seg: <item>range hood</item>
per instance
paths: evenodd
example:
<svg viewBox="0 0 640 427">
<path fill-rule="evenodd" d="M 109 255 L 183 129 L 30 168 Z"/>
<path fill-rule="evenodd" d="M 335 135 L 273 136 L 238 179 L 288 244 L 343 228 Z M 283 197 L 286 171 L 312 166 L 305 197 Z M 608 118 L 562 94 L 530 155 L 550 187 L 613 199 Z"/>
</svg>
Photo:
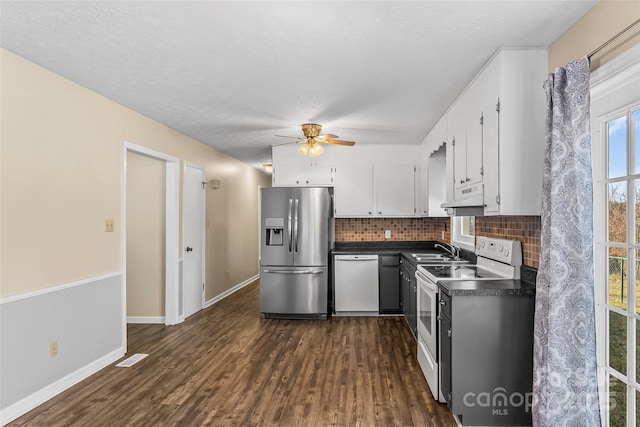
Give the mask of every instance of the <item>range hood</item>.
<svg viewBox="0 0 640 427">
<path fill-rule="evenodd" d="M 445 209 L 449 216 L 484 216 L 484 199 L 483 184 L 479 183 L 471 186 L 455 190 L 455 200 L 441 204 L 441 208 Z"/>
</svg>

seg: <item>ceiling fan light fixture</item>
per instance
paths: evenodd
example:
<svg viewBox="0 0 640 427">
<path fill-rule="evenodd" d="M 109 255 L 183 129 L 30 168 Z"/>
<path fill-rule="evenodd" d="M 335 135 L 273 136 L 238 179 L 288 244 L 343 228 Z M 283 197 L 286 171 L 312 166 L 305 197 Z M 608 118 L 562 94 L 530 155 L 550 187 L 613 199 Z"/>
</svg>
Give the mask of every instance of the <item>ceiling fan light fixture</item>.
<svg viewBox="0 0 640 427">
<path fill-rule="evenodd" d="M 324 152 L 324 148 L 316 142 L 314 141 L 311 145 L 309 149 L 309 156 L 312 157 L 316 157 L 320 155 Z"/>
<path fill-rule="evenodd" d="M 298 148 L 298 152 L 304 156 L 306 156 L 308 153 L 310 149 L 310 146 L 308 142 L 307 142 Z"/>
<path fill-rule="evenodd" d="M 266 172 L 271 173 L 272 173 L 273 169 L 273 167 L 272 163 L 266 163 L 262 164 L 262 166 L 265 170 Z"/>
</svg>

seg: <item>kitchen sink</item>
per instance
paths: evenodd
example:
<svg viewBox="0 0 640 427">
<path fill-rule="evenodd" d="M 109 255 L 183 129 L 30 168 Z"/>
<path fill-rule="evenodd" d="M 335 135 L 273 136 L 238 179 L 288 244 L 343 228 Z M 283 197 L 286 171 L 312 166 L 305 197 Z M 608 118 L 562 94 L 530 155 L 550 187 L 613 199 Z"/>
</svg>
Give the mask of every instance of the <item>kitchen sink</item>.
<svg viewBox="0 0 640 427">
<path fill-rule="evenodd" d="M 465 264 L 469 261 L 462 259 L 458 260 L 454 260 L 451 256 L 447 254 L 437 253 L 411 253 L 410 255 L 417 263 L 422 264 Z"/>
</svg>

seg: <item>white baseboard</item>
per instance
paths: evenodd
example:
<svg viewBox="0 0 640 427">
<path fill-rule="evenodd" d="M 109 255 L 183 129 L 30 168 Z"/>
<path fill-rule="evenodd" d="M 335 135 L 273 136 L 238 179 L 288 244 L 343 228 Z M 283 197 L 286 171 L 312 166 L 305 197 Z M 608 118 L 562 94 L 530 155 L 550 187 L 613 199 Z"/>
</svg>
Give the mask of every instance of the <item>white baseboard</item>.
<svg viewBox="0 0 640 427">
<path fill-rule="evenodd" d="M 136 324 L 165 324 L 165 316 L 127 316 L 127 323 Z"/>
<path fill-rule="evenodd" d="M 60 379 L 16 403 L 0 411 L 0 424 L 5 425 L 28 412 L 43 403 L 83 380 L 116 361 L 125 355 L 125 350 L 121 347 L 80 369 Z"/>
<path fill-rule="evenodd" d="M 220 294 L 205 302 L 204 308 L 207 308 L 216 303 L 227 297 L 237 291 L 259 279 L 259 275 L 256 275 L 227 290 Z"/>
</svg>

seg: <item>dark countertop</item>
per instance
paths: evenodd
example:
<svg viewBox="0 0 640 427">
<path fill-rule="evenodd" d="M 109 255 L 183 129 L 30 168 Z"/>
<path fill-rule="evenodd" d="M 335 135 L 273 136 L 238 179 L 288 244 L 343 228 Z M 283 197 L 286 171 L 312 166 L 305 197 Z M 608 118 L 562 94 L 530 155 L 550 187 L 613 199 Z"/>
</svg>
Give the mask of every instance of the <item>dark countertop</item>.
<svg viewBox="0 0 640 427">
<path fill-rule="evenodd" d="M 390 255 L 403 255 L 406 260 L 415 267 L 417 265 L 415 259 L 409 254 L 414 253 L 446 253 L 443 251 L 434 247 L 435 243 L 442 243 L 438 241 L 358 241 L 354 242 L 335 242 L 334 248 L 331 252 L 332 255 L 367 254 Z M 462 258 L 468 259 L 471 263 L 475 263 L 475 255 L 473 252 L 462 250 Z"/>
<path fill-rule="evenodd" d="M 502 279 L 498 280 L 466 280 L 444 281 L 438 281 L 437 283 L 440 289 L 445 293 L 451 296 L 534 296 L 536 288 L 534 284 L 521 280 Z"/>
<path fill-rule="evenodd" d="M 433 246 L 438 241 L 358 241 L 356 242 L 335 242 L 335 246 L 332 252 L 334 254 L 374 253 L 383 254 L 398 254 L 403 252 L 420 251 L 440 252 Z"/>
</svg>

